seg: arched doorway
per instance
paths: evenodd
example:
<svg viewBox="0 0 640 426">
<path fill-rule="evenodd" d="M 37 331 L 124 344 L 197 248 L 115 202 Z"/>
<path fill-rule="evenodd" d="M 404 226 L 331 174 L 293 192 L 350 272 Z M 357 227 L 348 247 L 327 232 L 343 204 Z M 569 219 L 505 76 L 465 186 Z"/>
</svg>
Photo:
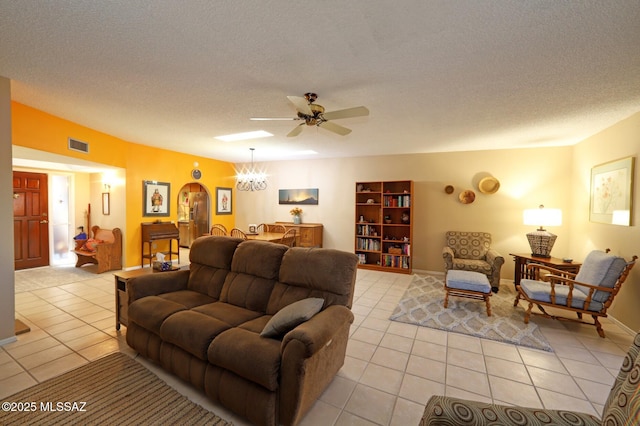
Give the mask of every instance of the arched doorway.
<svg viewBox="0 0 640 426">
<path fill-rule="evenodd" d="M 206 187 L 198 183 L 193 182 L 184 185 L 180 190 L 178 194 L 178 226 L 180 234 L 180 246 L 189 248 L 194 240 L 199 237 L 209 233 L 210 204 L 210 198 Z"/>
</svg>

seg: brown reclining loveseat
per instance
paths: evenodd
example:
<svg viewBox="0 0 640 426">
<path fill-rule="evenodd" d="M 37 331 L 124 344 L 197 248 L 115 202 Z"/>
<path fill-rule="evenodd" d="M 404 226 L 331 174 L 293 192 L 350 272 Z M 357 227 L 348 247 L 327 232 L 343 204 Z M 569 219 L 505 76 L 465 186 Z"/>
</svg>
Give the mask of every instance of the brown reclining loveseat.
<svg viewBox="0 0 640 426">
<path fill-rule="evenodd" d="M 190 251 L 190 269 L 144 275 L 129 281 L 129 323 L 126 336 L 128 344 L 142 355 L 202 390 L 211 398 L 236 413 L 259 425 L 296 424 L 324 390 L 344 363 L 347 341 L 353 317 L 351 310 L 357 263 L 357 258 L 354 254 L 331 249 L 313 248 L 289 248 L 280 244 L 218 236 L 205 236 L 194 241 Z"/>
</svg>

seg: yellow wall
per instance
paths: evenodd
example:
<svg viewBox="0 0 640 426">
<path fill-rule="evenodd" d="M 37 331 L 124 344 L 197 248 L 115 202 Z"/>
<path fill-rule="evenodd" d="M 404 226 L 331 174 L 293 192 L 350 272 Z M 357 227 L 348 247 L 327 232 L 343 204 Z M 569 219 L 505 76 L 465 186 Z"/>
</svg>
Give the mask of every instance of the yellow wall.
<svg viewBox="0 0 640 426">
<path fill-rule="evenodd" d="M 208 189 L 212 202 L 212 223 L 222 223 L 229 229 L 234 227 L 235 215 L 215 216 L 215 187 L 233 187 L 235 171 L 231 163 L 156 148 L 130 142 L 105 134 L 12 101 L 12 143 L 16 145 L 121 168 L 125 170 L 125 178 L 112 187 L 112 192 L 121 193 L 123 202 L 119 204 L 112 198 L 111 209 L 125 209 L 126 223 L 113 225 L 123 228 L 125 252 L 125 267 L 135 267 L 141 265 L 141 240 L 140 223 L 153 221 L 157 219 L 177 221 L 177 209 L 178 191 L 185 184 L 193 180 L 190 175 L 194 162 L 198 162 L 203 176 L 199 183 Z M 143 217 L 143 180 L 153 180 L 170 183 L 171 195 L 170 217 Z M 68 136 L 90 144 L 89 154 L 79 153 L 68 149 Z M 92 213 L 100 210 L 100 203 L 95 203 L 92 207 Z M 91 200 L 99 199 L 100 194 L 92 194 Z M 92 185 L 92 191 L 100 191 L 99 186 Z M 83 218 L 76 218 L 77 223 L 82 224 Z M 235 204 L 232 211 L 236 211 Z"/>
</svg>

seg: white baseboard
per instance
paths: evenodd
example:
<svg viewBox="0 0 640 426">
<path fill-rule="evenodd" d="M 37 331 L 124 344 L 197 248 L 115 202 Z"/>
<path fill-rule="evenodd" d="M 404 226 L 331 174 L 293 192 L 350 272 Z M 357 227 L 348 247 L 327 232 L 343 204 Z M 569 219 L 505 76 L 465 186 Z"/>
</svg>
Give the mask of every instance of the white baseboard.
<svg viewBox="0 0 640 426">
<path fill-rule="evenodd" d="M 8 338 L 0 340 L 0 346 L 3 346 L 10 343 L 17 341 L 17 337 L 15 336 L 13 336 Z"/>
<path fill-rule="evenodd" d="M 608 319 L 609 319 L 615 323 L 622 329 L 629 334 L 629 335 L 634 336 L 638 333 L 630 328 L 615 318 L 615 317 L 608 315 Z"/>
</svg>

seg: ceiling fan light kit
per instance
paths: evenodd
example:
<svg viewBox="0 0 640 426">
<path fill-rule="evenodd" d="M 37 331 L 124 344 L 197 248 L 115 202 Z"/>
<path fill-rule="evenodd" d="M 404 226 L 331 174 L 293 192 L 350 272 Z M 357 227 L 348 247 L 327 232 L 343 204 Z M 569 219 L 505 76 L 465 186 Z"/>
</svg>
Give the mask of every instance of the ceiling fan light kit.
<svg viewBox="0 0 640 426">
<path fill-rule="evenodd" d="M 251 120 L 300 120 L 304 121 L 287 134 L 287 137 L 294 137 L 300 134 L 304 128 L 303 125 L 312 126 L 316 126 L 343 136 L 350 134 L 352 130 L 332 122 L 329 120 L 367 116 L 369 115 L 369 111 L 366 107 L 362 106 L 327 112 L 325 114 L 325 108 L 321 105 L 313 103 L 317 100 L 317 94 L 308 91 L 303 97 L 293 96 L 286 96 L 295 107 L 297 111 L 297 117 L 289 118 L 263 118 L 259 117 L 251 118 Z"/>
</svg>

